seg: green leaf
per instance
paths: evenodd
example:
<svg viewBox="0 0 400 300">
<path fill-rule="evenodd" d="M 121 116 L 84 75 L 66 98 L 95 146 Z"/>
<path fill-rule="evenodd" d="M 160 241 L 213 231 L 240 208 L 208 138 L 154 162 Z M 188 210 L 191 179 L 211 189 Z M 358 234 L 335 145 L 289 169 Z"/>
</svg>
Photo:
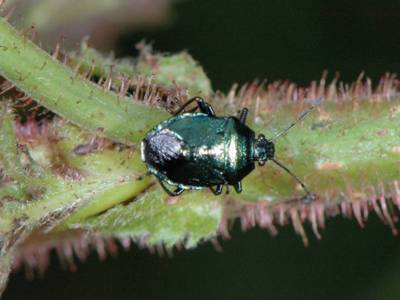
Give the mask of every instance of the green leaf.
<svg viewBox="0 0 400 300">
<path fill-rule="evenodd" d="M 188 53 L 184 52 L 173 54 L 154 53 L 145 46 L 137 61 L 132 58 L 117 59 L 111 54 L 106 56 L 88 46 L 87 41 L 82 41 L 80 52 L 71 55 L 72 60 L 77 64 L 79 64 L 82 72 L 90 72 L 94 76 L 102 78 L 112 78 L 112 81 L 119 89 L 124 79 L 130 79 L 132 84 L 137 83 L 144 78 L 148 78 L 148 84 L 155 85 L 167 93 L 176 90 L 181 94 L 186 94 L 186 90 L 189 97 L 200 96 L 207 98 L 211 96 L 212 92 L 211 84 L 203 69 Z"/>
<path fill-rule="evenodd" d="M 187 88 L 190 97 L 199 96 L 207 98 L 211 96 L 212 90 L 210 81 L 207 77 L 202 67 L 186 52 L 183 52 L 171 55 L 156 54 L 154 55 L 149 53 L 145 55 L 138 61 L 137 68 L 139 73 L 147 77 L 153 75 L 156 83 L 165 86 L 170 86 L 177 85 L 178 87 Z"/>
</svg>

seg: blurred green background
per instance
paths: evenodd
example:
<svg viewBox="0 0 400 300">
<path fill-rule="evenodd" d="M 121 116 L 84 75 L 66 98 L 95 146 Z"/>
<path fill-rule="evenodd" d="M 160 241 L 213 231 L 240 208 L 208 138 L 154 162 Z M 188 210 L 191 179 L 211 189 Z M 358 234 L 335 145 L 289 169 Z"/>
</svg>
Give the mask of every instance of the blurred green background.
<svg viewBox="0 0 400 300">
<path fill-rule="evenodd" d="M 172 259 L 152 255 L 135 247 L 128 252 L 121 252 L 117 258 L 99 262 L 95 254 L 73 274 L 62 270 L 55 256 L 51 267 L 42 279 L 28 281 L 21 271 L 12 277 L 3 299 L 218 299 L 400 299 L 400 242 L 373 214 L 363 230 L 354 221 L 339 217 L 329 220 L 321 241 L 317 241 L 307 226 L 311 241 L 310 246 L 305 248 L 290 226 L 281 229 L 280 234 L 275 238 L 270 237 L 267 232 L 256 229 L 243 233 L 237 223 L 232 232 L 232 240 L 222 241 L 223 253 L 219 253 L 208 243 L 194 250 L 176 253 Z M 202 64 L 215 88 L 226 92 L 233 83 L 244 83 L 257 78 L 270 80 L 287 79 L 305 85 L 321 76 L 324 69 L 328 70 L 331 79 L 339 70 L 341 79 L 347 82 L 354 81 L 362 70 L 376 82 L 384 72 L 397 72 L 400 68 L 400 1 L 273 1 L 204 0 L 200 1 L 180 1 L 172 5 L 173 18 L 166 26 L 125 32 L 118 37 L 115 53 L 119 56 L 136 55 L 134 45 L 143 39 L 152 42 L 156 51 L 175 52 L 186 49 Z"/>
</svg>

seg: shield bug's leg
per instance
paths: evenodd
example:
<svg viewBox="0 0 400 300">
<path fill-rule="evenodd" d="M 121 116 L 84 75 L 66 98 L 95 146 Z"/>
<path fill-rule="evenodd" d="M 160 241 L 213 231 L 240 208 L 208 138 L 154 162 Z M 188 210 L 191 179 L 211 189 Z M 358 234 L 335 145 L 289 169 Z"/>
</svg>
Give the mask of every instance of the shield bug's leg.
<svg viewBox="0 0 400 300">
<path fill-rule="evenodd" d="M 176 190 L 172 192 L 173 196 L 177 196 L 181 195 L 184 191 L 184 189 L 180 187 L 179 187 L 175 189 Z"/>
<path fill-rule="evenodd" d="M 174 114 L 174 116 L 178 115 L 180 113 L 189 105 L 195 101 L 197 101 L 195 100 L 199 97 L 195 97 L 190 99 L 187 102 L 181 106 Z M 197 109 L 196 107 L 195 109 Z"/>
<path fill-rule="evenodd" d="M 220 195 L 222 193 L 223 185 L 221 184 L 222 185 L 217 185 L 215 189 L 212 187 L 211 186 L 209 187 L 210 189 L 214 194 L 215 195 Z"/>
<path fill-rule="evenodd" d="M 243 108 L 240 113 L 239 119 L 242 124 L 245 124 L 246 123 L 246 119 L 248 114 L 248 110 L 247 108 Z"/>
<path fill-rule="evenodd" d="M 242 186 L 241 181 L 238 181 L 235 185 L 234 183 L 234 187 L 237 193 L 241 193 L 242 191 Z"/>
<path fill-rule="evenodd" d="M 210 116 L 215 116 L 215 113 L 211 105 L 204 101 L 202 98 L 198 97 L 197 96 L 197 100 L 196 100 L 200 111 Z"/>
<path fill-rule="evenodd" d="M 188 112 L 193 112 L 197 109 L 199 109 L 201 112 L 211 116 L 215 116 L 215 113 L 211 105 L 210 105 L 206 102 L 200 97 L 194 97 L 190 99 L 183 105 L 183 106 L 174 113 L 174 116 L 178 115 L 180 113 L 189 105 L 194 102 L 197 102 L 197 107 L 193 109 L 192 109 Z"/>
<path fill-rule="evenodd" d="M 183 193 L 184 189 L 179 187 L 174 191 L 169 190 L 165 185 L 165 184 L 159 177 L 158 179 L 161 186 L 164 190 L 166 192 L 171 196 L 178 196 Z"/>
</svg>

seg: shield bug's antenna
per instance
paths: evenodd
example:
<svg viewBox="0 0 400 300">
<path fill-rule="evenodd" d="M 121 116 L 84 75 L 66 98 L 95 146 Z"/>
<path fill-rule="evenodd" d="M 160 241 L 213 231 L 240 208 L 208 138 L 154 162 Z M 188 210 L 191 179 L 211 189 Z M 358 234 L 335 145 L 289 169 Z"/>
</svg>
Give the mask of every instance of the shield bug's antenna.
<svg viewBox="0 0 400 300">
<path fill-rule="evenodd" d="M 297 119 L 293 122 L 286 128 L 277 134 L 272 138 L 271 137 L 270 141 L 274 141 L 278 138 L 284 135 L 299 122 L 305 118 L 313 109 L 321 103 L 322 98 L 318 98 L 315 102 L 316 103 L 309 108 L 301 113 Z"/>
<path fill-rule="evenodd" d="M 277 165 L 287 172 L 289 174 L 301 185 L 305 192 L 306 192 L 307 196 L 310 196 L 311 194 L 311 193 L 303 182 L 293 173 L 285 166 L 278 161 L 273 158 L 269 160 L 271 160 Z"/>
<path fill-rule="evenodd" d="M 301 113 L 298 118 L 287 127 L 272 138 L 268 140 L 272 142 L 274 141 L 278 138 L 284 135 L 292 128 L 298 123 L 302 120 L 317 106 L 321 103 L 322 98 L 319 98 L 314 101 L 314 105 L 313 105 L 306 110 Z M 302 181 L 288 168 L 278 161 L 273 157 L 268 158 L 271 160 L 277 165 L 284 170 L 296 180 L 301 186 L 306 193 L 306 198 L 308 199 L 312 199 L 313 195 Z"/>
</svg>

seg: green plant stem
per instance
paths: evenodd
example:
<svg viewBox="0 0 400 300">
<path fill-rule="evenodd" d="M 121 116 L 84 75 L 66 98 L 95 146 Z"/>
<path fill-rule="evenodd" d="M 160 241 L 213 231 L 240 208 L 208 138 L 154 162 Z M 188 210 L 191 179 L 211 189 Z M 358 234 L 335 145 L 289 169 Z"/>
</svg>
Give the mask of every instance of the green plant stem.
<svg viewBox="0 0 400 300">
<path fill-rule="evenodd" d="M 132 100 L 104 89 L 79 76 L 35 45 L 27 38 L 22 36 L 3 19 L 0 19 L 0 74 L 12 82 L 20 89 L 39 103 L 50 110 L 80 126 L 94 133 L 105 136 L 114 140 L 128 144 L 133 144 L 141 140 L 147 130 L 168 116 L 167 112 L 157 108 L 152 108 L 142 103 L 134 102 Z"/>
</svg>

